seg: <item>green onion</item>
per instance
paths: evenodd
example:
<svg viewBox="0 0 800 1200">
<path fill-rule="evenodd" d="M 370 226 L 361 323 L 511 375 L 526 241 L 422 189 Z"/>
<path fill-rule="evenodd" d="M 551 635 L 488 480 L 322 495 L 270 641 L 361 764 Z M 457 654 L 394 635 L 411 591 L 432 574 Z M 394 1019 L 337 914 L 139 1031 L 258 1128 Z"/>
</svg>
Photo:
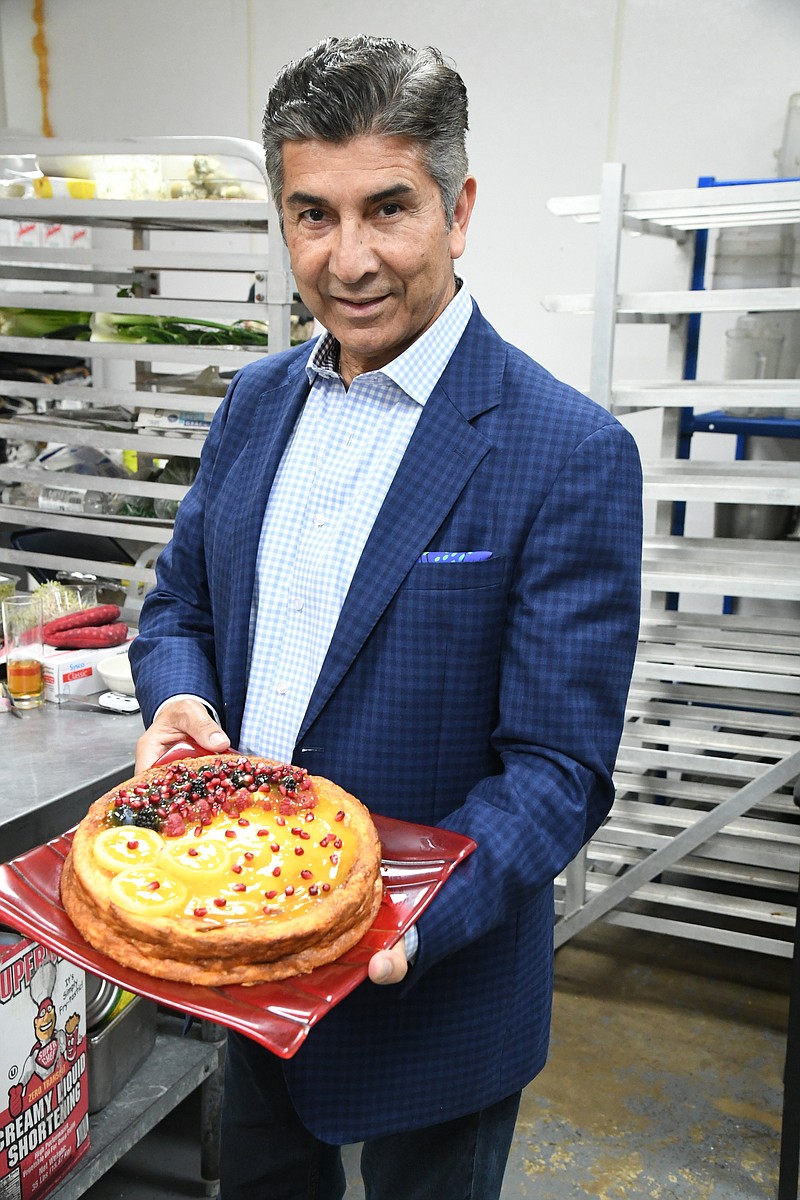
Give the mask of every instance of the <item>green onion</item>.
<svg viewBox="0 0 800 1200">
<path fill-rule="evenodd" d="M 73 339 L 77 331 L 79 336 L 87 336 L 89 332 L 90 313 L 28 308 L 0 308 L 0 335 L 23 337 L 52 337 L 63 331 L 68 331 Z"/>
<path fill-rule="evenodd" d="M 267 327 L 263 322 L 239 321 L 229 325 L 203 319 L 140 315 L 128 315 L 98 312 L 91 319 L 91 341 L 162 344 L 260 346 L 267 346 Z"/>
</svg>

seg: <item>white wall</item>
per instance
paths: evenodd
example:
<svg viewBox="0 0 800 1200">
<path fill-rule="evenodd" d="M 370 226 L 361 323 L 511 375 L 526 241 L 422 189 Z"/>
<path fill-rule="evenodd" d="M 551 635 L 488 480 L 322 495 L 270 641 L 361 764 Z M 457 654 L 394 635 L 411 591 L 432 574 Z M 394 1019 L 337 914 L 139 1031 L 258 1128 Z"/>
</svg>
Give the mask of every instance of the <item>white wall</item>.
<svg viewBox="0 0 800 1200">
<path fill-rule="evenodd" d="M 541 296 L 562 291 L 589 291 L 593 283 L 594 231 L 547 213 L 549 196 L 597 192 L 603 160 L 625 161 L 630 188 L 690 187 L 700 173 L 732 178 L 774 175 L 788 97 L 800 88 L 800 5 L 794 0 L 463 0 L 453 5 L 432 0 L 407 0 L 401 7 L 381 0 L 318 0 L 312 6 L 275 0 L 51 0 L 45 7 L 50 66 L 50 117 L 57 137 L 95 139 L 154 134 L 229 134 L 258 140 L 263 98 L 278 67 L 324 35 L 369 32 L 436 44 L 453 59 L 466 81 L 471 100 L 470 161 L 479 181 L 479 201 L 463 266 L 471 288 L 484 311 L 503 333 L 568 381 L 586 387 L 590 321 L 545 313 Z M 32 0 L 0 0 L 0 38 L 8 127 L 38 134 L 42 117 L 32 36 Z M 621 336 L 620 354 L 630 354 L 636 373 L 660 374 L 664 330 L 637 330 Z"/>
</svg>

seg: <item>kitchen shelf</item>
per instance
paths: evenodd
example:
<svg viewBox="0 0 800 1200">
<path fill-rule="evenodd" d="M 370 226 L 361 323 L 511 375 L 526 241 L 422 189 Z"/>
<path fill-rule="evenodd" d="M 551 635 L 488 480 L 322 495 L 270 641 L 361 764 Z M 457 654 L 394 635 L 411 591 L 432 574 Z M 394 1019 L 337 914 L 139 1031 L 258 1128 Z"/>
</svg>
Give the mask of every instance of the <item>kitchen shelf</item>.
<svg viewBox="0 0 800 1200">
<path fill-rule="evenodd" d="M 254 320 L 269 324 L 269 346 L 132 343 L 74 340 L 70 337 L 0 337 L 0 356 L 65 363 L 86 362 L 90 378 L 78 382 L 59 371 L 17 379 L 0 379 L 0 393 L 15 402 L 15 410 L 0 418 L 0 437 L 10 441 L 90 447 L 120 460 L 122 452 L 137 456 L 143 478 L 114 478 L 92 471 L 57 472 L 0 463 L 0 489 L 21 481 L 132 498 L 137 514 L 88 516 L 80 512 L 48 512 L 39 507 L 0 503 L 0 525 L 51 530 L 54 540 L 52 553 L 0 548 L 0 565 L 51 572 L 65 567 L 131 583 L 124 615 L 134 622 L 144 595 L 154 581 L 154 552 L 168 540 L 172 521 L 137 515 L 143 504 L 163 500 L 180 503 L 189 485 L 157 482 L 151 465 L 174 459 L 197 465 L 209 420 L 221 402 L 225 385 L 242 366 L 290 346 L 294 289 L 286 249 L 268 192 L 261 146 L 238 138 L 176 137 L 87 143 L 52 139 L 0 139 L 0 155 L 34 155 L 43 162 L 78 160 L 97 166 L 118 156 L 152 156 L 165 165 L 202 156 L 224 159 L 226 176 L 236 170 L 256 198 L 144 199 L 0 198 L 0 220 L 88 228 L 93 244 L 0 246 L 5 288 L 0 294 L 0 307 L 161 317 L 229 323 Z M 131 569 L 96 558 L 59 560 L 58 534 L 63 531 L 110 535 L 121 541 L 137 566 Z M 191 377 L 213 367 L 221 381 L 214 395 L 191 392 Z M 152 427 L 156 412 L 176 413 L 174 425 L 163 431 Z M 200 414 L 200 421 L 181 414 Z"/>
<path fill-rule="evenodd" d="M 800 844 L 800 822 L 791 787 L 800 773 L 800 618 L 770 615 L 769 601 L 800 601 L 800 548 L 795 540 L 684 535 L 683 515 L 686 504 L 800 507 L 800 463 L 778 461 L 707 461 L 689 456 L 692 432 L 800 436 L 800 380 L 691 379 L 690 349 L 699 314 L 796 311 L 800 306 L 800 287 L 702 289 L 693 269 L 697 238 L 712 230 L 744 225 L 800 224 L 800 184 L 797 180 L 625 194 L 623 167 L 610 163 L 597 196 L 555 199 L 548 205 L 555 214 L 598 224 L 594 291 L 544 300 L 552 313 L 591 313 L 593 325 L 589 394 L 616 414 L 659 410 L 662 430 L 659 458 L 643 463 L 644 497 L 654 506 L 654 532 L 644 540 L 642 577 L 645 606 L 615 777 L 616 800 L 604 825 L 557 882 L 556 946 L 598 921 L 790 957 L 793 951 Z M 687 289 L 623 292 L 619 286 L 622 249 L 641 242 L 624 232 L 671 237 L 687 275 Z M 665 323 L 669 333 L 663 378 L 622 381 L 615 370 L 615 336 L 618 325 Z M 753 613 L 725 611 L 733 598 L 748 601 Z"/>
<path fill-rule="evenodd" d="M 89 1118 L 90 1149 L 76 1166 L 50 1194 L 51 1200 L 77 1200 L 143 1137 L 197 1088 L 211 1091 L 217 1088 L 224 1047 L 223 1040 L 204 1040 L 198 1036 L 181 1036 L 181 1018 L 173 1015 L 160 1014 L 155 1045 L 148 1057 L 122 1089 L 104 1108 Z M 213 1148 L 216 1132 L 217 1111 L 207 1112 L 204 1104 L 198 1143 L 205 1151 L 201 1158 L 201 1173 L 209 1194 L 216 1193 L 218 1166 Z M 219 1027 L 208 1026 L 213 1033 Z M 202 1128 L 206 1122 L 214 1128 Z"/>
</svg>

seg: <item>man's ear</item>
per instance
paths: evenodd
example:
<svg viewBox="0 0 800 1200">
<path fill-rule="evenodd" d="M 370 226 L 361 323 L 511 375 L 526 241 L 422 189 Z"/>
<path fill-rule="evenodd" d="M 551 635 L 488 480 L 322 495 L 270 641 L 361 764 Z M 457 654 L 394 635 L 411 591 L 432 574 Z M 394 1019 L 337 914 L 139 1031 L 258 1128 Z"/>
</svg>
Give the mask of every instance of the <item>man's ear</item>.
<svg viewBox="0 0 800 1200">
<path fill-rule="evenodd" d="M 473 176 L 467 176 L 456 203 L 453 220 L 450 232 L 450 257 L 454 260 L 462 256 L 465 248 L 467 230 L 476 199 L 477 183 Z"/>
</svg>

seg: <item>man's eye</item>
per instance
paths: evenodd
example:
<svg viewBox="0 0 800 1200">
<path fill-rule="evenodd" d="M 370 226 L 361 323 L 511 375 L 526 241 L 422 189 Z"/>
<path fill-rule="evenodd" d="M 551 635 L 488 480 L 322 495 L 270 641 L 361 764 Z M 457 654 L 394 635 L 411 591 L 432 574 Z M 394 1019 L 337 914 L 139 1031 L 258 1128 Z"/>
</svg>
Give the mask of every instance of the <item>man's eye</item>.
<svg viewBox="0 0 800 1200">
<path fill-rule="evenodd" d="M 318 223 L 324 219 L 324 213 L 318 209 L 305 210 L 301 215 L 301 219 L 310 223 Z"/>
<path fill-rule="evenodd" d="M 393 216 L 402 211 L 400 203 L 391 202 L 383 205 L 381 209 L 382 214 L 386 216 Z"/>
</svg>

